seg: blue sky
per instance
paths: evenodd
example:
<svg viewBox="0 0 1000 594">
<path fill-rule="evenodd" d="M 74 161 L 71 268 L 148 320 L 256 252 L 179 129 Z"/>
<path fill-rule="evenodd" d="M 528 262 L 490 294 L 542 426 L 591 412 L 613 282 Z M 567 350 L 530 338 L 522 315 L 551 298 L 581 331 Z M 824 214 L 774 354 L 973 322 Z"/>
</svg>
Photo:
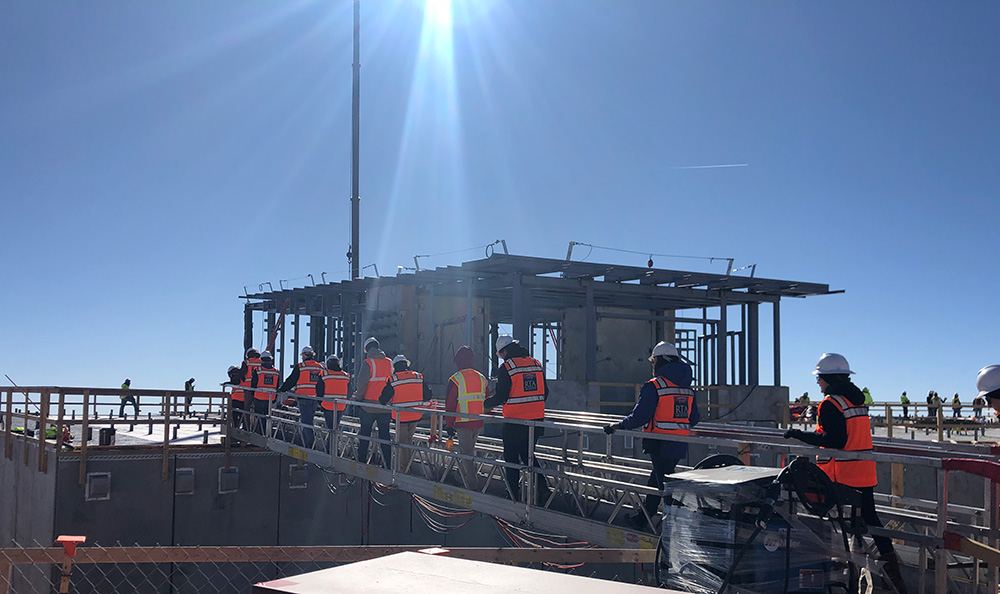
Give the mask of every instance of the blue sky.
<svg viewBox="0 0 1000 594">
<path fill-rule="evenodd" d="M 877 399 L 937 392 L 971 399 L 978 368 L 1000 362 L 996 341 L 1000 96 L 1000 3 L 846 2 L 835 3 L 540 0 L 452 0 L 431 0 L 365 0 L 362 7 L 361 265 L 376 264 L 384 275 L 413 257 L 481 245 L 503 237 L 514 254 L 563 258 L 569 240 L 644 252 L 733 257 L 737 266 L 757 264 L 757 276 L 827 283 L 846 294 L 782 302 L 783 381 L 794 395 L 816 388 L 810 372 L 823 351 L 843 352 Z M 181 0 L 169 2 L 7 2 L 0 4 L 0 199 L 3 208 L 0 370 L 22 385 L 116 386 L 128 375 L 135 387 L 178 388 L 192 375 L 204 389 L 223 381 L 225 367 L 241 359 L 242 289 L 312 275 L 345 278 L 350 212 L 351 3 L 344 0 Z M 589 260 L 642 265 L 647 257 L 595 250 Z M 722 271 L 724 264 L 657 258 L 657 266 Z M 420 261 L 423 266 L 455 264 L 481 255 L 475 251 Z M 683 166 L 740 163 L 747 167 L 688 170 Z"/>
</svg>

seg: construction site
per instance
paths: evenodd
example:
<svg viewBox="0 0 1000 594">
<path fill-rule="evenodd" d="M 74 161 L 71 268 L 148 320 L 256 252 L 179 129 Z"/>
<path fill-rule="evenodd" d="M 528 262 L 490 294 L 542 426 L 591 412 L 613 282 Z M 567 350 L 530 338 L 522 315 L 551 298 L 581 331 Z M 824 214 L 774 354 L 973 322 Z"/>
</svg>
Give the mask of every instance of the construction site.
<svg viewBox="0 0 1000 594">
<path fill-rule="evenodd" d="M 232 386 L 194 392 L 54 386 L 3 388 L 2 488 L 0 582 L 2 592 L 318 592 L 349 576 L 351 563 L 422 550 L 471 562 L 518 563 L 573 578 L 603 581 L 549 586 L 609 589 L 609 580 L 689 592 L 898 592 L 883 576 L 869 537 L 889 536 L 897 545 L 908 592 L 995 592 L 997 588 L 997 468 L 994 444 L 983 439 L 944 439 L 940 417 L 901 418 L 887 405 L 872 452 L 852 452 L 849 457 L 877 462 L 877 506 L 885 527 L 864 526 L 850 501 L 808 472 L 781 473 L 794 460 L 814 460 L 820 449 L 781 438 L 790 423 L 787 388 L 780 386 L 780 302 L 833 293 L 827 284 L 495 254 L 457 266 L 243 295 L 245 347 L 273 340 L 278 369 L 285 369 L 307 343 L 322 354 L 338 353 L 349 371 L 359 367 L 363 337 L 378 337 L 387 355 L 405 354 L 436 397 L 420 406 L 421 418 L 412 444 L 390 438 L 393 461 L 403 448 L 412 452 L 405 467 L 379 460 L 381 447 L 368 448 L 371 458 L 358 458 L 358 445 L 381 440 L 360 434 L 353 406 L 330 428 L 321 418 L 308 426 L 280 394 L 262 415 L 247 411 L 242 422 L 233 423 Z M 513 421 L 488 411 L 478 416 L 486 425 L 472 457 L 454 451 L 443 437 L 445 384 L 456 368 L 450 357 L 461 344 L 473 346 L 477 367 L 495 375 L 499 362 L 491 345 L 508 331 L 543 365 L 549 393 L 544 421 Z M 692 366 L 702 421 L 689 435 L 668 438 L 689 443 L 689 454 L 663 487 L 671 503 L 636 527 L 625 522 L 626 513 L 641 513 L 651 464 L 639 447 L 646 432 L 601 430 L 630 411 L 649 372 L 649 350 L 660 340 L 671 341 Z M 499 425 L 519 422 L 545 435 L 530 447 L 539 467 L 503 461 Z M 145 416 L 116 416 L 125 392 L 143 404 Z M 761 373 L 761 345 L 773 349 L 774 373 Z M 512 466 L 524 476 L 518 494 L 502 478 Z M 760 331 L 759 307 L 772 308 L 773 327 Z"/>
</svg>

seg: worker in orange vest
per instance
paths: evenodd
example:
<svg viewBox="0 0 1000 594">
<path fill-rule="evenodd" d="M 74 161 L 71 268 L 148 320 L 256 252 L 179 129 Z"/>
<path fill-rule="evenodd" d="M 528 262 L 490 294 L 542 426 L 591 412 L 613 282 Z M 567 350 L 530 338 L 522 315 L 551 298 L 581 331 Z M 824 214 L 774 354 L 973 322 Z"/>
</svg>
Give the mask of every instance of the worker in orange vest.
<svg viewBox="0 0 1000 594">
<path fill-rule="evenodd" d="M 484 412 L 484 401 L 489 395 L 489 387 L 486 377 L 474 369 L 474 351 L 468 346 L 463 345 L 455 352 L 454 359 L 457 371 L 449 378 L 444 409 L 448 412 L 482 416 Z M 476 444 L 484 424 L 481 419 L 471 418 L 464 419 L 448 416 L 445 421 L 448 438 L 454 438 L 457 430 L 459 454 L 474 457 L 476 453 Z M 463 460 L 459 462 L 466 488 L 478 490 L 478 477 L 474 460 Z"/>
<path fill-rule="evenodd" d="M 241 375 L 240 384 L 243 398 L 241 415 L 243 428 L 251 431 L 255 429 L 255 418 L 248 413 L 253 410 L 253 399 L 251 389 L 250 391 L 253 373 L 261 364 L 260 353 L 256 348 L 250 347 L 245 351 L 245 358 L 241 365 L 240 371 Z"/>
<path fill-rule="evenodd" d="M 293 391 L 296 396 L 296 404 L 299 410 L 300 422 L 302 429 L 303 445 L 308 448 L 312 448 L 314 444 L 314 417 L 317 405 L 316 394 L 316 384 L 320 381 L 325 370 L 322 364 L 315 360 L 315 350 L 310 346 L 306 346 L 301 349 L 300 355 L 303 360 L 294 368 L 289 376 L 279 388 L 279 392 Z"/>
<path fill-rule="evenodd" d="M 244 392 L 239 386 L 242 379 L 241 367 L 230 366 L 227 372 L 229 379 L 227 385 L 233 386 L 230 393 L 231 409 L 230 426 L 237 429 L 243 429 L 243 417 L 245 405 L 244 398 Z"/>
<path fill-rule="evenodd" d="M 409 369 L 410 362 L 401 354 L 392 359 L 393 371 L 380 396 L 378 403 L 406 408 L 399 411 L 392 411 L 392 417 L 395 421 L 397 441 L 400 445 L 396 471 L 407 472 L 413 451 L 405 446 L 413 444 L 413 435 L 422 416 L 421 412 L 412 411 L 412 408 L 420 406 L 431 399 L 432 395 L 430 388 L 424 382 L 421 374 Z"/>
<path fill-rule="evenodd" d="M 334 431 L 338 427 L 347 406 L 345 402 L 336 402 L 330 399 L 334 398 L 341 399 L 346 399 L 348 394 L 350 375 L 342 370 L 340 359 L 337 355 L 329 355 L 326 361 L 325 371 L 321 379 L 316 385 L 316 396 L 321 399 L 320 403 L 328 431 Z"/>
<path fill-rule="evenodd" d="M 505 419 L 529 421 L 543 421 L 545 412 L 545 401 L 549 395 L 541 363 L 530 356 L 528 351 L 509 335 L 501 335 L 496 342 L 496 354 L 505 360 L 498 370 L 496 394 L 484 401 L 484 409 L 488 410 L 503 404 L 502 413 Z M 507 422 L 502 426 L 502 438 L 505 462 L 540 467 L 536 457 L 529 460 L 529 425 Z M 505 471 L 508 487 L 514 501 L 520 501 L 520 469 L 507 467 Z M 537 498 L 541 503 L 548 497 L 550 490 L 543 474 L 537 474 Z M 534 443 L 544 434 L 544 427 L 538 425 L 534 430 Z"/>
<path fill-rule="evenodd" d="M 655 345 L 649 358 L 654 374 L 640 389 L 638 399 L 631 413 L 620 422 L 606 426 L 603 430 L 609 435 L 620 429 L 632 430 L 639 429 L 650 434 L 686 436 L 690 434 L 690 429 L 700 421 L 700 414 L 691 386 L 693 375 L 691 366 L 682 360 L 676 347 L 670 343 L 662 341 Z M 688 443 L 681 441 L 644 438 L 642 444 L 643 451 L 649 455 L 653 468 L 646 485 L 662 490 L 666 476 L 673 473 L 679 461 L 688 455 Z M 652 519 L 657 513 L 662 499 L 661 495 L 646 495 L 643 506 L 647 515 Z M 631 526 L 639 530 L 649 530 L 650 524 L 640 510 L 625 519 Z"/>
<path fill-rule="evenodd" d="M 364 342 L 365 358 L 356 375 L 356 390 L 353 398 L 358 401 L 377 404 L 382 392 L 392 373 L 392 364 L 380 347 L 379 341 L 372 336 Z M 382 464 L 388 469 L 391 461 L 391 447 L 389 430 L 390 412 L 382 409 L 362 405 L 359 414 L 359 428 L 358 461 L 368 464 L 369 438 L 376 423 L 378 424 L 378 439 L 381 440 Z"/>
<path fill-rule="evenodd" d="M 253 425 L 254 431 L 264 435 L 265 421 L 270 412 L 270 402 L 276 398 L 276 393 L 280 380 L 280 372 L 274 368 L 273 354 L 265 350 L 260 356 L 261 365 L 252 371 L 251 388 L 254 388 L 252 406 L 255 417 Z M 259 390 L 255 388 L 266 388 L 270 391 Z"/>
<path fill-rule="evenodd" d="M 864 395 L 850 379 L 852 371 L 845 357 L 836 353 L 824 353 L 819 360 L 813 373 L 825 398 L 820 402 L 815 433 L 790 428 L 784 433 L 785 438 L 796 439 L 814 446 L 847 451 L 871 451 L 873 447 L 870 421 Z M 860 513 L 867 526 L 883 527 L 876 511 L 873 491 L 877 484 L 876 463 L 872 460 L 837 460 L 834 456 L 819 461 L 817 465 L 835 482 L 857 490 L 861 495 Z M 883 536 L 873 536 L 873 540 L 884 562 L 883 568 L 886 576 L 892 581 L 898 592 L 905 593 L 906 587 L 899 570 L 899 563 L 890 538 Z"/>
</svg>

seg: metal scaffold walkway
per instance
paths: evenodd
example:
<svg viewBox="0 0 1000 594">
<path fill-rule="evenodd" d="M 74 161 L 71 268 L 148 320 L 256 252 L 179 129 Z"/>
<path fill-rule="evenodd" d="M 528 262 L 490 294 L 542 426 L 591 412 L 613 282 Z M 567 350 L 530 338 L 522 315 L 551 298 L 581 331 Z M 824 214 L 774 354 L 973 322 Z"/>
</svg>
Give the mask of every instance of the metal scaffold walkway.
<svg viewBox="0 0 1000 594">
<path fill-rule="evenodd" d="M 357 419 L 345 415 L 328 431 L 317 418 L 317 426 L 303 426 L 294 409 L 277 406 L 267 415 L 246 414 L 242 428 L 232 430 L 232 437 L 332 471 L 488 515 L 541 532 L 562 535 L 600 547 L 656 548 L 664 530 L 658 516 L 647 515 L 641 502 L 645 496 L 662 494 L 647 484 L 651 467 L 648 458 L 635 456 L 640 439 L 660 436 L 623 430 L 607 436 L 601 427 L 620 418 L 595 413 L 549 410 L 541 422 L 514 421 L 493 415 L 475 416 L 489 425 L 514 422 L 528 426 L 530 445 L 535 435 L 542 435 L 530 452 L 540 465 L 533 467 L 504 462 L 501 439 L 480 436 L 474 457 L 449 450 L 440 430 L 445 413 L 433 401 L 418 410 L 426 414 L 411 444 L 400 443 L 394 431 L 389 441 L 358 435 Z M 987 445 L 876 440 L 876 451 L 846 454 L 837 458 L 872 459 L 892 468 L 893 493 L 902 481 L 902 467 L 924 468 L 937 479 L 937 499 L 887 494 L 875 495 L 885 528 L 867 528 L 870 534 L 892 537 L 906 549 L 905 562 L 921 592 L 996 592 L 998 564 L 998 469 Z M 814 456 L 821 450 L 782 439 L 782 430 L 703 422 L 689 437 L 667 436 L 705 447 L 708 452 L 737 457 L 749 465 L 751 458 L 774 459 L 772 472 L 759 475 L 769 480 L 794 455 Z M 985 477 L 986 508 L 948 504 L 948 472 L 969 472 Z M 504 479 L 505 470 L 515 468 L 521 475 L 519 492 L 514 492 Z M 361 442 L 370 441 L 369 460 L 356 459 Z M 392 461 L 383 465 L 380 459 L 383 444 L 391 450 Z M 626 521 L 626 513 L 639 514 L 639 526 Z M 399 411 L 396 407 L 365 403 L 370 408 Z"/>
</svg>

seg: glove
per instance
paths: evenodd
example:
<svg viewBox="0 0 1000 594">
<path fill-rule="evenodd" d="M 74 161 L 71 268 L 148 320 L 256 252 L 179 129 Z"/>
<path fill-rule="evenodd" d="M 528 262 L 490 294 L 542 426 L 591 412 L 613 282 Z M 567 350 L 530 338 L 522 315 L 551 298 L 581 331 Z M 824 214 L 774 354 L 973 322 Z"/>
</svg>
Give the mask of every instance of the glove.
<svg viewBox="0 0 1000 594">
<path fill-rule="evenodd" d="M 603 428 L 604 432 L 608 435 L 610 435 L 614 434 L 617 429 L 620 428 L 620 424 L 609 424 Z"/>
<path fill-rule="evenodd" d="M 450 427 L 448 428 L 447 429 L 447 437 L 452 440 L 455 436 L 455 432 L 456 434 L 454 427 Z"/>
<path fill-rule="evenodd" d="M 782 435 L 786 439 L 800 439 L 803 432 L 798 429 L 789 429 Z"/>
</svg>

